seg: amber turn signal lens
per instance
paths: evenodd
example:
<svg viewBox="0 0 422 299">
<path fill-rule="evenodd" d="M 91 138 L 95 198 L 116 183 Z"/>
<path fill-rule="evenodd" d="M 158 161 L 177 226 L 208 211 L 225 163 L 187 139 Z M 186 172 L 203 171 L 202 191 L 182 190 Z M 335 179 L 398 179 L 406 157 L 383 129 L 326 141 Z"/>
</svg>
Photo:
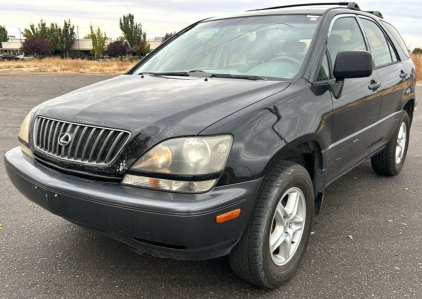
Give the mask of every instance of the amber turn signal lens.
<svg viewBox="0 0 422 299">
<path fill-rule="evenodd" d="M 222 214 L 216 217 L 216 221 L 217 223 L 221 223 L 237 218 L 240 214 L 241 210 L 239 209 L 238 209 L 224 214 Z"/>
</svg>

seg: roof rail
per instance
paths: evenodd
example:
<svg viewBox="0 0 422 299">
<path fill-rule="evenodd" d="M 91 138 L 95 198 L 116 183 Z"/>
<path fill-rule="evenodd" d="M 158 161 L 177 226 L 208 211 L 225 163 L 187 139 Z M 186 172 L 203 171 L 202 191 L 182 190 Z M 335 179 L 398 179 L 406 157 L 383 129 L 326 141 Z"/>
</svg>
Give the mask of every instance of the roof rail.
<svg viewBox="0 0 422 299">
<path fill-rule="evenodd" d="M 348 9 L 359 10 L 359 11 L 361 10 L 359 6 L 356 2 L 349 2 L 347 6 Z"/>
<path fill-rule="evenodd" d="M 380 18 L 384 19 L 384 18 L 381 12 L 377 11 L 366 11 L 364 12 L 372 14 Z"/>
<path fill-rule="evenodd" d="M 312 3 L 300 4 L 292 5 L 278 6 L 265 8 L 249 10 L 247 11 L 254 11 L 267 10 L 285 8 L 301 7 L 306 6 L 322 6 L 331 5 L 346 6 L 347 9 L 360 10 L 360 8 L 356 2 L 333 2 L 329 3 Z"/>
</svg>

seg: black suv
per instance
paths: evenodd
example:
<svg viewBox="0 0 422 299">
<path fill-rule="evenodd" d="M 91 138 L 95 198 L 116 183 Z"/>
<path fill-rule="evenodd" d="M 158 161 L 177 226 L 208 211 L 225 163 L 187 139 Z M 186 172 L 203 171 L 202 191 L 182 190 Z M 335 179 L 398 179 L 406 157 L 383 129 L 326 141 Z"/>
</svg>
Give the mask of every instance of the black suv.
<svg viewBox="0 0 422 299">
<path fill-rule="evenodd" d="M 33 109 L 24 120 L 19 135 L 20 148 L 11 149 L 4 157 L 9 179 L 29 199 L 49 211 L 81 226 L 98 231 L 132 246 L 140 253 L 183 260 L 202 260 L 228 255 L 233 270 L 247 281 L 266 288 L 276 287 L 294 274 L 305 251 L 314 215 L 320 211 L 326 186 L 366 159 L 371 158 L 374 170 L 381 175 L 398 175 L 406 158 L 415 100 L 415 69 L 404 42 L 394 27 L 383 19 L 381 13 L 361 11 L 355 3 L 338 3 L 334 5 L 301 5 L 260 9 L 232 16 L 202 20 L 181 31 L 141 61 L 125 75 L 78 90 L 44 103 Z"/>
</svg>

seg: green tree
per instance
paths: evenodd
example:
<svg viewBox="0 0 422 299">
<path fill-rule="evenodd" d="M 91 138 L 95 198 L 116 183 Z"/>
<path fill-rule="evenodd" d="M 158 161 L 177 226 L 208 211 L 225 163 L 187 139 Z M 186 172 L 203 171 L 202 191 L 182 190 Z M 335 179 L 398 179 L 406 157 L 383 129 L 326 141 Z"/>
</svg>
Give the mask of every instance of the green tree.
<svg viewBox="0 0 422 299">
<path fill-rule="evenodd" d="M 48 37 L 47 41 L 53 53 L 56 52 L 61 52 L 62 49 L 60 41 L 60 27 L 56 24 L 58 23 L 51 23 L 51 24 L 48 30 Z"/>
<path fill-rule="evenodd" d="M 61 52 L 61 47 L 59 39 L 59 33 L 60 29 L 56 23 L 51 23 L 50 27 L 47 26 L 45 22 L 41 20 L 36 27 L 33 23 L 31 23 L 29 29 L 25 28 L 22 34 L 26 39 L 33 37 L 40 38 L 44 40 L 49 44 L 51 49 L 53 53 L 58 51 Z"/>
<path fill-rule="evenodd" d="M 414 55 L 418 54 L 422 54 L 422 49 L 420 48 L 415 48 L 412 52 L 412 54 L 416 54 Z"/>
<path fill-rule="evenodd" d="M 95 60 L 98 56 L 102 55 L 106 48 L 106 42 L 107 36 L 106 38 L 106 33 L 101 32 L 100 28 L 99 26 L 95 32 L 94 31 L 92 25 L 90 27 L 92 40 L 92 44 L 93 48 L 92 47 L 91 53 L 95 56 Z"/>
<path fill-rule="evenodd" d="M 44 39 L 44 40 L 48 41 L 49 33 L 49 27 L 47 27 L 45 22 L 41 19 L 40 23 L 38 23 L 37 27 L 32 23 L 31 22 L 30 27 L 28 30 L 26 27 L 22 33 L 25 38 L 35 37 Z"/>
<path fill-rule="evenodd" d="M 66 56 L 71 47 L 72 47 L 76 37 L 74 26 L 70 21 L 64 21 L 63 27 L 59 27 L 56 23 L 51 23 L 49 27 L 46 24 L 42 19 L 36 27 L 32 22 L 28 30 L 26 27 L 22 33 L 25 38 L 29 38 L 34 37 L 44 39 L 49 44 L 51 49 L 53 53 L 62 53 Z"/>
<path fill-rule="evenodd" d="M 147 33 L 145 31 L 143 34 L 143 38 L 141 42 L 142 47 L 141 45 L 140 54 L 141 52 L 142 56 L 146 56 L 147 54 L 151 52 L 150 45 L 148 41 L 147 40 L 147 36 L 146 38 Z"/>
<path fill-rule="evenodd" d="M 73 45 L 76 38 L 75 30 L 74 29 L 74 25 L 71 25 L 71 23 L 69 19 L 67 23 L 65 19 L 64 23 L 60 36 L 60 44 L 62 48 L 63 54 L 66 56 L 64 57 L 68 56 L 68 52 Z"/>
<path fill-rule="evenodd" d="M 1 42 L 4 42 L 8 40 L 8 33 L 5 27 L 1 26 L 0 25 L 0 48 L 2 47 L 2 43 Z"/>
<path fill-rule="evenodd" d="M 131 48 L 133 48 L 135 52 L 136 51 L 138 55 L 142 53 L 139 50 L 139 45 L 142 41 L 143 34 L 142 30 L 142 26 L 141 23 L 136 23 L 134 20 L 134 15 L 133 15 L 129 13 L 129 14 L 123 16 L 123 18 L 120 18 L 120 28 L 122 31 L 124 37 L 128 42 Z"/>
<path fill-rule="evenodd" d="M 87 35 L 82 38 L 84 39 L 92 39 L 91 33 L 87 34 Z"/>
</svg>

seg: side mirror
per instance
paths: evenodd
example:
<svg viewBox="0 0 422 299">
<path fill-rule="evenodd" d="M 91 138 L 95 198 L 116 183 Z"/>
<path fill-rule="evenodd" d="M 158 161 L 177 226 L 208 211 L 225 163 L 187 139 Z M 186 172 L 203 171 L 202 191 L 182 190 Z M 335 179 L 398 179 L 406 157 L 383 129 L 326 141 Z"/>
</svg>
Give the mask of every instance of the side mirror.
<svg viewBox="0 0 422 299">
<path fill-rule="evenodd" d="M 368 77 L 372 75 L 373 69 L 374 67 L 372 54 L 367 51 L 345 51 L 343 52 L 339 52 L 337 55 L 333 72 L 334 76 L 337 80 L 341 80 L 349 78 L 357 78 Z"/>
</svg>

